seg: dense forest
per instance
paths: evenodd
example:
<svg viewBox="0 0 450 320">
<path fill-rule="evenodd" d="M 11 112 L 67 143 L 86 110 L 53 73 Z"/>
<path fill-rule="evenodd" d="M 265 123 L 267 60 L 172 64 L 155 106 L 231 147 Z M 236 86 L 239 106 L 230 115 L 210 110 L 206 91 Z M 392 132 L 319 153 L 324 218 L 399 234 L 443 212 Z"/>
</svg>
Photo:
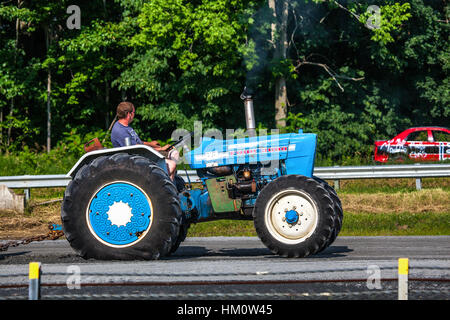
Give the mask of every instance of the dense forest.
<svg viewBox="0 0 450 320">
<path fill-rule="evenodd" d="M 245 129 L 244 108 L 240 97 L 245 85 L 253 91 L 257 127 L 292 132 L 298 128 L 319 134 L 318 154 L 329 159 L 358 156 L 370 158 L 374 140 L 389 138 L 411 126 L 426 125 L 450 126 L 449 72 L 450 64 L 449 27 L 450 6 L 447 0 L 372 1 L 270 0 L 79 0 L 75 1 L 21 0 L 1 0 L 0 9 L 0 153 L 14 154 L 24 150 L 41 153 L 64 145 L 76 153 L 90 137 L 104 138 L 114 117 L 117 104 L 125 99 L 134 103 L 137 115 L 133 126 L 143 140 L 152 138 L 166 142 L 177 127 L 192 131 L 195 121 L 201 121 L 203 129 Z"/>
</svg>

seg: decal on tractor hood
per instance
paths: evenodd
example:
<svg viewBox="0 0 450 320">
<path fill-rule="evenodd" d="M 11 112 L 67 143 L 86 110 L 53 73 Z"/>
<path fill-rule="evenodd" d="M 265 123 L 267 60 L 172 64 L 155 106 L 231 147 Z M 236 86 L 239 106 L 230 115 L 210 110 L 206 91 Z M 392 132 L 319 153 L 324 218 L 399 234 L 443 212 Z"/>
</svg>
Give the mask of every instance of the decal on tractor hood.
<svg viewBox="0 0 450 320">
<path fill-rule="evenodd" d="M 295 144 L 290 144 L 287 148 L 286 146 L 280 147 L 269 147 L 255 148 L 243 150 L 232 150 L 224 152 L 212 151 L 199 155 L 195 155 L 194 158 L 195 161 L 209 161 L 228 158 L 236 156 L 242 156 L 249 155 L 281 152 L 288 151 L 295 151 Z"/>
</svg>

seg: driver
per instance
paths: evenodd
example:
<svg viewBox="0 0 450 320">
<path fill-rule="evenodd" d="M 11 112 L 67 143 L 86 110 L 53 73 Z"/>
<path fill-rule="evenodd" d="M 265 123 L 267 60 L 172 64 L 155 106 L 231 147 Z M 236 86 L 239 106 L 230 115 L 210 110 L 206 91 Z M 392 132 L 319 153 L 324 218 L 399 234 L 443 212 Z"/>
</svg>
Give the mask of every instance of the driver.
<svg viewBox="0 0 450 320">
<path fill-rule="evenodd" d="M 111 132 L 111 141 L 114 147 L 121 147 L 126 145 L 125 141 L 126 137 L 130 139 L 130 145 L 143 144 L 151 147 L 155 150 L 159 152 L 167 153 L 171 146 L 169 145 L 162 147 L 160 145 L 157 141 L 143 142 L 136 133 L 130 125 L 134 118 L 135 113 L 135 109 L 134 105 L 130 102 L 121 102 L 117 107 L 117 115 L 118 121 L 114 125 Z M 173 160 L 165 158 L 169 174 L 172 181 L 174 181 L 174 179 L 176 168 L 176 162 Z"/>
</svg>

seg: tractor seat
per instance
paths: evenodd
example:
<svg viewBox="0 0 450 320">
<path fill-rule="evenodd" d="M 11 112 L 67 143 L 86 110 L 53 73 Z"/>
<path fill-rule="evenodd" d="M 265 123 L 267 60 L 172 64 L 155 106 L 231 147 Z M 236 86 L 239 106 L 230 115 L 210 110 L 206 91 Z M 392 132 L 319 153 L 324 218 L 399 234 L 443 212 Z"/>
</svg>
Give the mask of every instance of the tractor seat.
<svg viewBox="0 0 450 320">
<path fill-rule="evenodd" d="M 95 138 L 84 144 L 84 151 L 87 153 L 95 150 L 99 150 L 104 149 L 104 148 L 98 138 Z"/>
</svg>

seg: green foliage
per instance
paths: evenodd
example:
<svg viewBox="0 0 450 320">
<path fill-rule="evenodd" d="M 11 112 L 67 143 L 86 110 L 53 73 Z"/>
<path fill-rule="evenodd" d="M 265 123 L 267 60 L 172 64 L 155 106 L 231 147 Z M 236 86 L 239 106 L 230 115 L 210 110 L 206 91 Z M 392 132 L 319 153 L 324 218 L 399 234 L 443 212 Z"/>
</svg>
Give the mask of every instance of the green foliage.
<svg viewBox="0 0 450 320">
<path fill-rule="evenodd" d="M 135 51 L 126 59 L 129 66 L 114 83 L 120 89 L 133 92 L 137 100 L 141 102 L 136 113 L 141 116 L 142 124 L 148 123 L 150 128 L 165 132 L 166 128 L 178 126 L 192 130 L 194 121 L 202 119 L 204 128 L 216 127 L 224 121 L 229 123 L 233 103 L 239 103 L 239 94 L 242 89 L 244 71 L 241 67 L 241 57 L 237 54 L 245 39 L 245 23 L 239 23 L 252 1 L 214 1 L 194 2 L 179 0 L 166 1 L 158 0 L 145 3 L 136 18 L 139 30 L 130 40 L 129 44 Z"/>
<path fill-rule="evenodd" d="M 378 13 L 370 10 L 368 10 L 359 17 L 361 23 L 369 25 L 373 32 L 371 39 L 385 45 L 395 41 L 393 35 L 402 25 L 406 21 L 412 16 L 409 12 L 411 5 L 408 3 L 401 4 L 397 3 L 383 5 Z"/>
<path fill-rule="evenodd" d="M 378 0 L 369 3 L 380 7 L 379 16 L 370 11 L 367 1 L 289 1 L 287 59 L 275 59 L 271 31 L 273 15 L 265 0 L 208 0 L 198 1 L 176 0 L 144 0 L 86 1 L 79 4 L 82 14 L 81 30 L 69 30 L 66 25 L 68 1 L 37 1 L 3 2 L 0 7 L 0 152 L 18 153 L 27 150 L 31 154 L 45 150 L 47 119 L 47 79 L 51 73 L 52 149 L 74 157 L 81 155 L 83 144 L 96 136 L 110 144 L 106 132 L 114 116 L 117 104 L 124 99 L 132 101 L 138 109 L 133 126 L 143 140 L 167 141 L 175 128 L 182 128 L 192 131 L 195 121 L 202 121 L 203 129 L 215 128 L 223 130 L 245 128 L 243 105 L 239 97 L 244 85 L 251 85 L 255 91 L 255 113 L 259 131 L 275 127 L 274 114 L 275 77 L 286 77 L 289 104 L 287 108 L 287 126 L 279 129 L 283 132 L 295 132 L 300 129 L 318 134 L 318 158 L 329 164 L 356 161 L 369 162 L 374 140 L 389 138 L 410 126 L 429 124 L 447 126 L 450 118 L 449 89 L 449 5 L 443 1 L 412 0 L 408 1 Z M 48 48 L 44 40 L 47 30 L 51 35 Z"/>
<path fill-rule="evenodd" d="M 56 147 L 59 152 L 73 156 L 77 158 L 81 157 L 84 153 L 84 145 L 88 142 L 97 137 L 105 148 L 112 148 L 112 144 L 110 140 L 110 133 L 103 130 L 98 130 L 94 132 L 90 132 L 84 135 L 77 133 L 77 129 L 73 129 L 69 132 L 63 133 L 64 138 L 60 141 L 58 143 Z"/>
<path fill-rule="evenodd" d="M 292 112 L 289 112 L 287 118 L 285 119 L 287 124 L 285 127 L 279 128 L 280 129 L 280 133 L 291 133 L 298 132 L 300 128 L 301 129 L 302 129 L 306 126 L 307 120 L 304 118 L 302 113 L 293 114 Z"/>
<path fill-rule="evenodd" d="M 109 137 L 109 133 L 103 130 L 100 130 L 83 135 L 78 133 L 76 129 L 63 133 L 64 138 L 58 142 L 56 146 L 49 153 L 43 152 L 38 152 L 41 150 L 31 149 L 25 145 L 18 151 L 13 154 L 5 155 L 0 156 L 0 161 L 1 175 L 25 175 L 54 174 L 66 174 L 84 153 L 84 144 L 94 138 L 98 138 L 104 147 L 111 148 L 112 146 Z"/>
<path fill-rule="evenodd" d="M 354 158 L 370 163 L 374 140 L 387 139 L 409 127 L 429 124 L 449 126 L 448 73 L 448 25 L 442 22 L 447 5 L 433 1 L 425 3 L 420 0 L 415 0 L 400 4 L 389 1 L 377 1 L 372 4 L 380 6 L 380 29 L 367 28 L 368 4 L 355 2 L 317 1 L 320 5 L 314 9 L 306 5 L 298 7 L 297 11 L 304 13 L 302 22 L 295 33 L 295 42 L 303 44 L 296 46 L 298 57 L 302 60 L 326 65 L 331 74 L 321 67 L 312 65 L 305 65 L 295 71 L 295 76 L 288 83 L 289 102 L 293 107 L 288 111 L 295 114 L 301 112 L 306 121 L 305 131 L 318 133 L 318 157 L 345 164 L 347 157 Z M 348 7 L 342 9 L 343 4 Z"/>
<path fill-rule="evenodd" d="M 20 132 L 21 134 L 16 136 L 16 138 L 10 142 L 7 149 L 13 152 L 16 151 L 21 150 L 22 146 L 24 145 L 25 139 L 28 135 L 34 135 L 38 133 L 39 128 L 32 128 L 30 125 L 31 121 L 27 118 L 22 119 L 13 115 L 7 115 L 5 121 L 0 123 L 0 130 L 12 128 L 17 132 Z"/>
<path fill-rule="evenodd" d="M 22 150 L 16 154 L 4 155 L 0 156 L 0 161 L 1 175 L 5 176 L 28 175 L 57 174 L 66 174 L 78 159 L 78 158 L 71 154 L 63 153 L 60 149 L 56 148 L 49 153 L 38 153 L 29 149 L 26 145 Z"/>
</svg>

